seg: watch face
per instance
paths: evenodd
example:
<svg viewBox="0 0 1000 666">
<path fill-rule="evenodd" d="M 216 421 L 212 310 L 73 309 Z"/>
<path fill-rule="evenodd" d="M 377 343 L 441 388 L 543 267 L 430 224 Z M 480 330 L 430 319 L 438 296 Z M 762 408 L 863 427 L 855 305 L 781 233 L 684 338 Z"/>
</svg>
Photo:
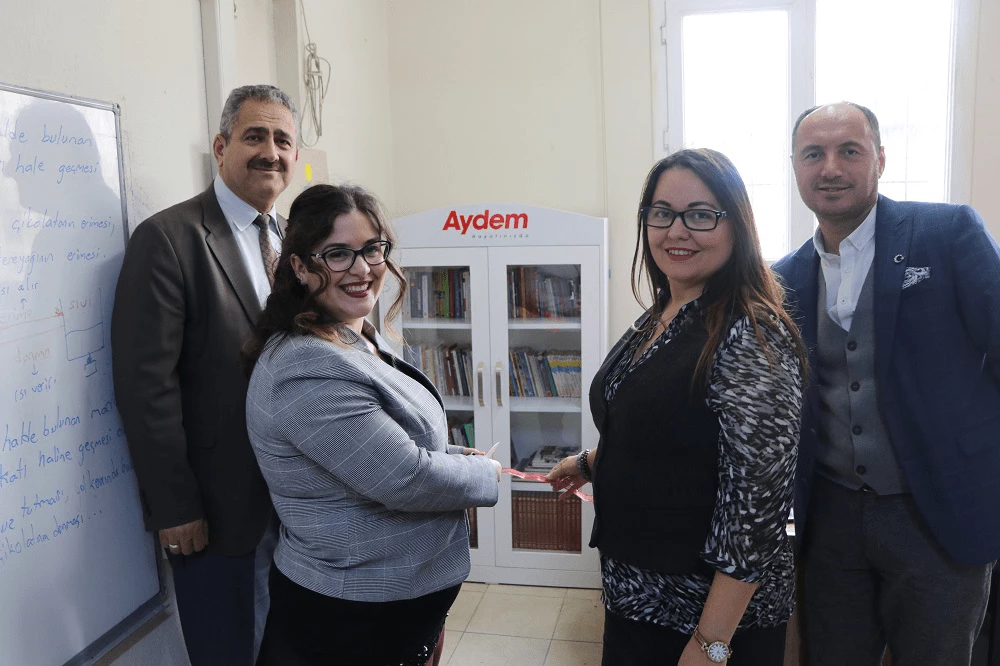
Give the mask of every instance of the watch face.
<svg viewBox="0 0 1000 666">
<path fill-rule="evenodd" d="M 720 663 L 728 659 L 730 650 L 727 645 L 721 642 L 716 642 L 709 644 L 706 651 L 707 655 L 713 662 Z"/>
</svg>

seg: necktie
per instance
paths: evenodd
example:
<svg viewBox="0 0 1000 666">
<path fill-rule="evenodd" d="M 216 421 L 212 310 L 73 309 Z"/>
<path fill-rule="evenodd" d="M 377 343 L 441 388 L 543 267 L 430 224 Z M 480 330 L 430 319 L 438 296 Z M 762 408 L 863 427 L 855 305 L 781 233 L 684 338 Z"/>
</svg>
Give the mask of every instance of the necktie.
<svg viewBox="0 0 1000 666">
<path fill-rule="evenodd" d="M 264 268 L 269 283 L 273 288 L 274 278 L 274 272 L 278 258 L 271 244 L 269 230 L 270 220 L 270 216 L 261 214 L 252 223 L 259 228 L 259 242 Z"/>
</svg>

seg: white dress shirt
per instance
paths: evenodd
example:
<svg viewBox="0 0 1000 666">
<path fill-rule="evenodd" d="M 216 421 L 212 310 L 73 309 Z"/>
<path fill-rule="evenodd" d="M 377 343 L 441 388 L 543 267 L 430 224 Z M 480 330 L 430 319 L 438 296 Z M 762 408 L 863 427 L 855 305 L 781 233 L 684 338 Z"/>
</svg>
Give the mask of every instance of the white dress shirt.
<svg viewBox="0 0 1000 666">
<path fill-rule="evenodd" d="M 220 176 L 215 176 L 214 189 L 221 208 L 231 228 L 262 308 L 263 308 L 271 289 L 264 267 L 260 246 L 258 227 L 253 224 L 260 213 L 252 206 L 241 199 L 229 189 Z M 276 210 L 273 205 L 269 213 L 270 218 L 269 231 L 271 243 L 276 255 L 281 255 L 281 238 L 277 232 L 276 219 Z"/>
<path fill-rule="evenodd" d="M 875 229 L 876 207 L 873 206 L 865 221 L 839 244 L 839 255 L 826 252 L 823 237 L 818 227 L 814 234 L 814 245 L 819 255 L 822 274 L 826 289 L 826 308 L 831 319 L 846 331 L 849 331 L 860 294 L 873 262 L 875 251 Z"/>
</svg>

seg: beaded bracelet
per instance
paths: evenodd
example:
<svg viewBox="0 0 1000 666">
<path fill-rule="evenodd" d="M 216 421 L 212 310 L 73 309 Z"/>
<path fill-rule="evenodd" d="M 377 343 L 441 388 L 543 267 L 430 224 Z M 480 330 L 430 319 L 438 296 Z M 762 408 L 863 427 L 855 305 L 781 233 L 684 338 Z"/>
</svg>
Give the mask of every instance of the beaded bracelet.
<svg viewBox="0 0 1000 666">
<path fill-rule="evenodd" d="M 586 449 L 577 455 L 577 466 L 579 474 L 584 480 L 589 482 L 592 481 L 592 474 L 589 463 L 589 457 L 590 449 Z"/>
</svg>

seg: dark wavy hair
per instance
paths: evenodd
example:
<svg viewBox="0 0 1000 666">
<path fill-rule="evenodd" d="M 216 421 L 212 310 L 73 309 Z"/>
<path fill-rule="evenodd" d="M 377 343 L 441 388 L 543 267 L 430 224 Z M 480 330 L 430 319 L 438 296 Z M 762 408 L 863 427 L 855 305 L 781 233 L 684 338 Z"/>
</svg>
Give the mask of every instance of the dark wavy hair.
<svg viewBox="0 0 1000 666">
<path fill-rule="evenodd" d="M 380 236 L 394 244 L 396 240 L 379 201 L 370 193 L 358 186 L 317 184 L 305 190 L 292 202 L 280 257 L 277 262 L 272 290 L 252 335 L 243 348 L 244 369 L 249 376 L 267 341 L 275 334 L 287 336 L 292 334 L 313 335 L 340 344 L 350 344 L 357 341 L 358 335 L 343 323 L 335 320 L 318 306 L 316 294 L 323 292 L 331 283 L 330 274 L 323 264 L 309 256 L 333 233 L 336 217 L 358 210 L 370 220 Z M 390 322 L 399 316 L 405 297 L 407 284 L 401 271 L 391 258 L 386 259 L 387 270 L 399 281 L 399 292 L 386 314 L 385 321 Z M 298 281 L 291 264 L 292 255 L 298 256 L 309 272 L 317 276 L 321 283 L 314 293 Z M 387 323 L 385 332 L 394 337 L 399 337 Z"/>
<path fill-rule="evenodd" d="M 782 305 L 785 291 L 763 259 L 753 213 L 745 185 L 734 164 L 722 153 L 709 149 L 687 149 L 672 154 L 656 163 L 647 176 L 641 193 L 640 208 L 650 206 L 661 174 L 672 168 L 688 170 L 700 179 L 726 212 L 733 238 L 733 250 L 727 262 L 707 280 L 701 301 L 705 307 L 708 337 L 696 367 L 693 386 L 707 386 L 715 354 L 732 324 L 741 316 L 748 317 L 758 340 L 773 364 L 775 357 L 759 327 L 763 325 L 785 336 L 777 322 L 783 323 L 789 341 L 801 364 L 803 378 L 807 367 L 806 351 L 797 327 Z M 639 331 L 646 334 L 655 328 L 670 298 L 670 286 L 667 277 L 656 264 L 651 252 L 646 229 L 639 213 L 637 217 L 638 235 L 631 270 L 632 291 L 637 301 L 643 306 L 640 287 L 643 276 L 655 299 L 647 309 L 650 319 Z"/>
</svg>

